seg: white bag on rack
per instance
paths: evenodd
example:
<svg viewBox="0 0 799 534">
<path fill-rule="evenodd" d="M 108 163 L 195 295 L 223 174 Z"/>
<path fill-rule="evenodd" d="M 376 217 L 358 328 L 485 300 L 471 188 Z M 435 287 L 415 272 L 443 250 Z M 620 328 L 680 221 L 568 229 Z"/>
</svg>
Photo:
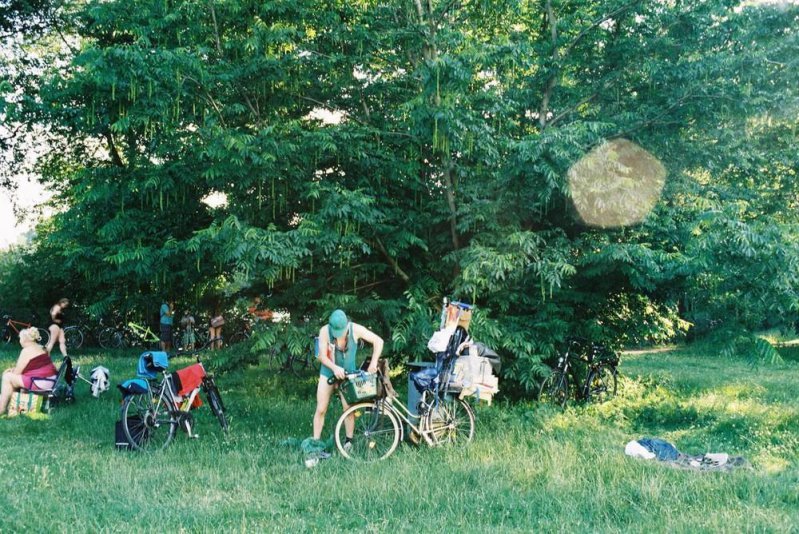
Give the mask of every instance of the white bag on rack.
<svg viewBox="0 0 799 534">
<path fill-rule="evenodd" d="M 450 328 L 446 328 L 435 332 L 428 342 L 427 346 L 430 351 L 434 353 L 442 352 L 446 351 L 448 345 L 451 338 L 455 331 L 455 327 Z"/>
</svg>

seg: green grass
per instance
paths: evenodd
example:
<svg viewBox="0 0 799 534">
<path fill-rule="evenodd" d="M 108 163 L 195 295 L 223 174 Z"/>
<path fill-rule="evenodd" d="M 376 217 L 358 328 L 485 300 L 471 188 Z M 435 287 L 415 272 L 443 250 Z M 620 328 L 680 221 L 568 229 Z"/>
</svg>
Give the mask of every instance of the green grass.
<svg viewBox="0 0 799 534">
<path fill-rule="evenodd" d="M 219 377 L 218 382 L 233 418 L 230 436 L 224 440 L 207 406 L 196 412 L 200 440 L 188 440 L 182 433 L 165 452 L 147 456 L 113 450 L 113 430 L 121 395 L 112 390 L 99 400 L 90 397 L 87 384 L 79 385 L 76 404 L 56 408 L 48 420 L 14 419 L 0 421 L 0 471 L 3 481 L 0 499 L 1 531 L 323 531 L 353 529 L 359 531 L 486 531 L 693 532 L 792 531 L 799 525 L 799 437 L 798 364 L 752 369 L 742 360 L 725 361 L 690 348 L 673 352 L 626 357 L 622 364 L 622 395 L 606 405 L 570 408 L 564 413 L 544 409 L 531 402 L 479 407 L 476 442 L 461 450 L 402 446 L 394 456 L 376 465 L 354 465 L 336 457 L 308 470 L 298 449 L 280 445 L 287 437 L 304 438 L 311 434 L 314 380 L 271 376 L 260 367 Z M 729 473 L 697 473 L 624 457 L 625 442 L 643 436 L 662 436 L 687 453 L 724 452 L 748 457 L 755 470 Z M 120 356 L 97 353 L 76 358 L 85 370 L 100 362 L 111 368 L 113 384 L 134 374 L 135 354 Z M 0 364 L 10 364 L 17 352 L 2 352 Z M 328 417 L 328 431 L 341 410 L 337 409 Z"/>
</svg>

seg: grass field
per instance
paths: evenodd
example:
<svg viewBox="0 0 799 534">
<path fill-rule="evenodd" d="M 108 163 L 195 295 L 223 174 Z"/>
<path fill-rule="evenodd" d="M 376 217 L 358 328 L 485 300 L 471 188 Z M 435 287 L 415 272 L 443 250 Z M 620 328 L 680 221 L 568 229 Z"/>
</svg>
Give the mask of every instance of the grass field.
<svg viewBox="0 0 799 534">
<path fill-rule="evenodd" d="M 300 451 L 281 442 L 310 435 L 314 378 L 296 379 L 253 368 L 219 377 L 218 382 L 233 419 L 230 436 L 224 440 L 207 406 L 195 415 L 201 439 L 189 441 L 182 433 L 165 452 L 147 456 L 114 450 L 113 441 L 120 396 L 115 389 L 99 400 L 91 398 L 86 384 L 78 385 L 76 404 L 56 408 L 46 421 L 23 417 L 0 421 L 0 532 L 187 531 L 354 531 L 575 532 L 799 532 L 799 364 L 790 361 L 778 367 L 751 368 L 742 360 L 723 360 L 698 347 L 671 352 L 629 356 L 622 361 L 622 390 L 619 397 L 606 405 L 571 408 L 562 413 L 541 408 L 535 402 L 479 406 L 476 441 L 463 450 L 403 446 L 392 458 L 378 464 L 356 465 L 335 457 L 310 470 L 304 467 Z M 625 442 L 643 436 L 665 437 L 687 453 L 722 452 L 746 456 L 755 469 L 730 473 L 696 473 L 624 456 Z M 96 353 L 77 355 L 76 360 L 85 370 L 100 362 L 111 369 L 113 384 L 134 374 L 136 354 Z M 2 369 L 13 363 L 17 351 L 0 352 Z M 340 409 L 328 415 L 329 430 Z M 177 359 L 175 369 L 189 362 Z"/>
</svg>

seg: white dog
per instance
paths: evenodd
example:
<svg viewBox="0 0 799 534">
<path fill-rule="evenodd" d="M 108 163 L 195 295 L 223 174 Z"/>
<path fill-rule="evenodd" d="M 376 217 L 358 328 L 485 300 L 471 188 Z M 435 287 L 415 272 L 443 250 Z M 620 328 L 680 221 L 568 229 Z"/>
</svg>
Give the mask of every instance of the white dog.
<svg viewBox="0 0 799 534">
<path fill-rule="evenodd" d="M 109 389 L 109 370 L 102 366 L 98 366 L 93 368 L 90 375 L 91 389 L 92 395 L 97 398 L 103 392 Z"/>
</svg>

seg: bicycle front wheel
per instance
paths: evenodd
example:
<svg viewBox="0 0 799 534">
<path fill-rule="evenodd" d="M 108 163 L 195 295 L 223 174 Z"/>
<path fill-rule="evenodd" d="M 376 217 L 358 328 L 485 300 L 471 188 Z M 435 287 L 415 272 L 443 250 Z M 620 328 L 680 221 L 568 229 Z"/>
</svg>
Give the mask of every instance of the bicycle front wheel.
<svg viewBox="0 0 799 534">
<path fill-rule="evenodd" d="M 78 327 L 74 326 L 70 326 L 66 328 L 65 327 L 64 332 L 65 340 L 67 348 L 72 350 L 77 349 L 81 347 L 84 341 L 84 336 L 82 332 Z"/>
<path fill-rule="evenodd" d="M 473 411 L 470 405 L 462 399 L 452 398 L 446 398 L 440 400 L 436 405 L 431 407 L 425 416 L 423 432 L 427 433 L 431 438 L 434 444 L 439 445 L 449 444 L 461 445 L 472 441 L 475 429 L 475 419 Z"/>
<path fill-rule="evenodd" d="M 586 402 L 592 402 L 601 403 L 609 400 L 616 395 L 617 387 L 617 378 L 615 369 L 605 365 L 601 365 L 594 369 L 590 372 L 586 384 L 585 396 Z"/>
<path fill-rule="evenodd" d="M 337 422 L 335 432 L 335 441 L 340 454 L 345 458 L 358 461 L 373 461 L 385 459 L 394 452 L 400 441 L 400 425 L 395 415 L 383 406 L 375 403 L 362 403 L 356 404 L 345 410 Z M 346 421 L 349 417 L 353 419 L 354 432 L 348 443 L 346 432 Z"/>
<path fill-rule="evenodd" d="M 204 385 L 207 398 L 211 410 L 218 420 L 220 425 L 224 432 L 228 432 L 229 423 L 228 423 L 224 405 L 217 387 L 212 379 L 206 380 Z"/>
<path fill-rule="evenodd" d="M 174 437 L 177 429 L 177 420 L 173 419 L 166 400 L 146 394 L 128 396 L 123 404 L 122 413 L 123 428 L 129 443 L 134 449 L 145 452 L 152 452 L 166 448 Z"/>
<path fill-rule="evenodd" d="M 539 390 L 538 398 L 539 402 L 549 403 L 564 407 L 568 399 L 568 379 L 565 373 L 561 371 L 553 371 L 543 382 Z"/>
<path fill-rule="evenodd" d="M 117 347 L 116 343 L 118 342 L 118 331 L 112 327 L 108 327 L 101 330 L 98 335 L 98 342 L 101 348 L 108 349 Z"/>
<path fill-rule="evenodd" d="M 293 373 L 297 376 L 301 376 L 301 375 L 310 365 L 310 363 L 307 355 L 299 355 L 301 356 L 292 355 L 289 360 L 289 364 Z"/>
</svg>

